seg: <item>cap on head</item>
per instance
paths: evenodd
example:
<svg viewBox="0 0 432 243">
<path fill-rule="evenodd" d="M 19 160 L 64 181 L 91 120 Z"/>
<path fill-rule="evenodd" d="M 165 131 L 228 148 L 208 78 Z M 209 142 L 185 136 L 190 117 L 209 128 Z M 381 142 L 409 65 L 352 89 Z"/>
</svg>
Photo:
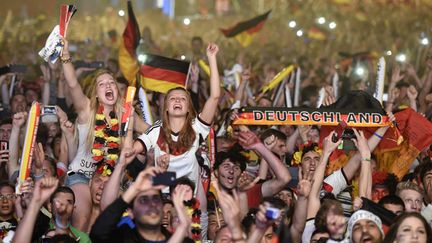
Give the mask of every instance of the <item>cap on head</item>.
<svg viewBox="0 0 432 243">
<path fill-rule="evenodd" d="M 369 220 L 375 223 L 379 229 L 381 233 L 382 236 L 384 236 L 384 233 L 382 227 L 382 222 L 380 218 L 374 214 L 368 211 L 364 210 L 358 210 L 351 216 L 348 222 L 348 231 L 350 238 L 351 239 L 353 227 L 359 220 L 363 220 L 364 219 Z"/>
</svg>

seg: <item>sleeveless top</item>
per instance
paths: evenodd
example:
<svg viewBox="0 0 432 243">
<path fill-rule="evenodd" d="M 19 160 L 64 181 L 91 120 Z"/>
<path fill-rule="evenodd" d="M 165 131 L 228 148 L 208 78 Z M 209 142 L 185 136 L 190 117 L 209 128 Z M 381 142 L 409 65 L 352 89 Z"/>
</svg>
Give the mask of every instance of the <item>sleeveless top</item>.
<svg viewBox="0 0 432 243">
<path fill-rule="evenodd" d="M 79 172 L 84 174 L 87 178 L 92 178 L 93 175 L 96 169 L 96 165 L 94 160 L 93 160 L 91 152 L 87 149 L 86 142 L 87 135 L 89 131 L 89 127 L 88 124 L 78 124 L 77 127 L 79 138 L 78 148 L 77 153 L 75 157 L 69 165 L 69 171 Z"/>
</svg>

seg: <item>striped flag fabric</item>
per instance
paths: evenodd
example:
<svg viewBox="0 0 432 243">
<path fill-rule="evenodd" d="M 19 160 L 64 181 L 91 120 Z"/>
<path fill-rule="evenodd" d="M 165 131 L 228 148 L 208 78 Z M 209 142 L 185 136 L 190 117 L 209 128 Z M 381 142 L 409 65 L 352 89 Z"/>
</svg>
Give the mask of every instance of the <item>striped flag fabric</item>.
<svg viewBox="0 0 432 243">
<path fill-rule="evenodd" d="M 129 82 L 131 86 L 134 86 L 137 81 L 137 74 L 139 74 L 142 87 L 146 89 L 163 93 L 166 93 L 169 89 L 177 87 L 185 87 L 190 64 L 191 63 L 147 53 L 143 53 L 139 55 L 139 62 L 137 57 L 136 50 L 139 44 L 141 38 L 138 24 L 132 8 L 131 0 L 127 1 L 128 13 L 128 20 L 124 31 L 119 49 L 119 60 L 120 68 L 124 76 Z"/>
<path fill-rule="evenodd" d="M 127 1 L 128 13 L 128 20 L 122 38 L 123 39 L 120 43 L 119 52 L 119 65 L 122 72 L 124 76 L 129 82 L 133 87 L 136 80 L 136 75 L 139 70 L 139 64 L 136 55 L 136 50 L 139 44 L 140 38 L 141 38 L 138 24 L 133 11 L 131 1 L 129 0 Z"/>
<path fill-rule="evenodd" d="M 139 71 L 142 77 L 142 86 L 146 89 L 156 91 L 161 93 L 165 93 L 169 90 L 173 88 L 180 87 L 185 87 L 188 74 L 190 67 L 190 62 L 187 62 L 156 55 L 150 54 L 145 54 L 142 59 L 142 63 Z"/>
<path fill-rule="evenodd" d="M 252 41 L 254 35 L 262 29 L 268 17 L 271 12 L 271 10 L 263 14 L 249 20 L 237 23 L 236 25 L 230 28 L 226 29 L 220 29 L 222 33 L 223 33 L 225 37 L 230 38 L 234 37 L 243 47 L 246 47 L 250 45 Z"/>
</svg>

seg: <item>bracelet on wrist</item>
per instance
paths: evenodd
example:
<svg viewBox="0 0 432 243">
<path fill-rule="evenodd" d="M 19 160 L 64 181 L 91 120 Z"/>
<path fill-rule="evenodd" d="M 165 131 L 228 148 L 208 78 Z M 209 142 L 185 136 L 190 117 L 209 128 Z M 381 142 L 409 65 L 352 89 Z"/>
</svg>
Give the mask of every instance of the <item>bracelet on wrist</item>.
<svg viewBox="0 0 432 243">
<path fill-rule="evenodd" d="M 46 172 L 42 172 L 42 173 L 38 175 L 36 174 L 33 175 L 35 181 L 36 179 L 36 181 L 42 179 L 44 177 L 45 173 Z"/>
<path fill-rule="evenodd" d="M 60 59 L 63 64 L 70 63 L 71 61 L 71 57 L 69 56 L 70 57 L 66 58 L 61 57 Z"/>
<path fill-rule="evenodd" d="M 370 162 L 372 160 L 369 158 L 362 158 L 362 161 L 365 161 Z"/>
<path fill-rule="evenodd" d="M 378 134 L 379 133 L 374 132 L 374 135 L 378 137 L 379 139 L 383 139 L 383 136 Z"/>
</svg>

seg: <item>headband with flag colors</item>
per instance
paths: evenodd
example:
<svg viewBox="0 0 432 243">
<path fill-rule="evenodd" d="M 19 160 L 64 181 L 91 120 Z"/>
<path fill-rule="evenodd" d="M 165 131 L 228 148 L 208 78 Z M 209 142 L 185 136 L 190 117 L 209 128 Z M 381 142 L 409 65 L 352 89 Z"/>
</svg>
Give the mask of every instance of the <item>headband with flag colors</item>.
<svg viewBox="0 0 432 243">
<path fill-rule="evenodd" d="M 230 28 L 226 29 L 220 29 L 224 36 L 229 38 L 234 37 L 235 37 L 238 42 L 244 47 L 246 47 L 250 45 L 252 41 L 253 36 L 263 28 L 264 24 L 268 17 L 271 12 L 271 10 L 264 14 L 249 20 L 237 23 L 236 25 Z"/>
</svg>

